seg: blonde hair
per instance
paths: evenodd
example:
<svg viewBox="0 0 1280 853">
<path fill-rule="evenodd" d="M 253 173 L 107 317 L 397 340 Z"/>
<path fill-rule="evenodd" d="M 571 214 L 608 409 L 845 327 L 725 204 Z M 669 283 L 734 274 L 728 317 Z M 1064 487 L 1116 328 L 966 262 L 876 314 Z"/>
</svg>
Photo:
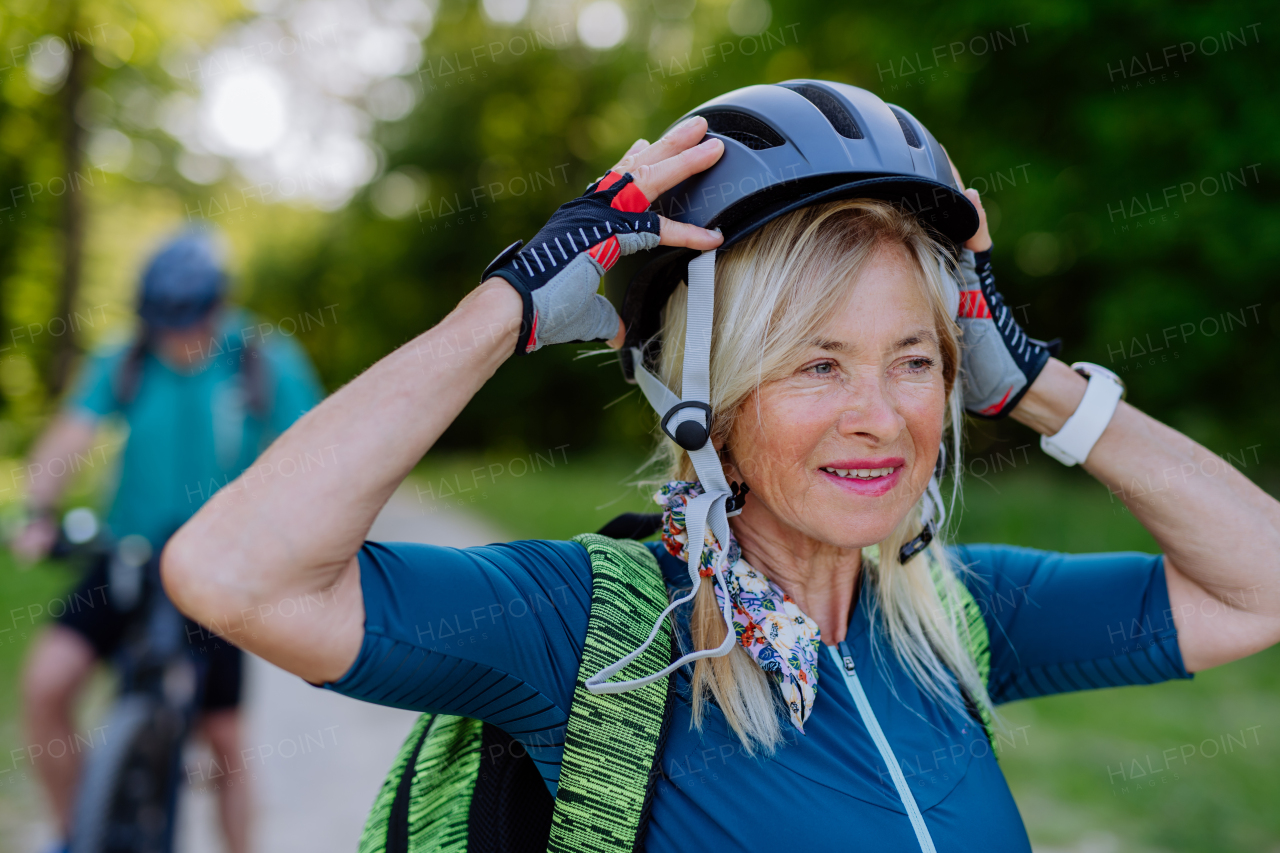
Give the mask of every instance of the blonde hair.
<svg viewBox="0 0 1280 853">
<path fill-rule="evenodd" d="M 724 252 L 716 267 L 710 376 L 714 421 L 711 438 L 720 446 L 729 438 L 749 396 L 765 383 L 789 374 L 805 345 L 841 306 L 853 282 L 880 248 L 893 245 L 904 251 L 930 304 L 940 344 L 949 423 L 944 425 L 944 441 L 950 440 L 953 482 L 958 489 L 962 406 L 956 380 L 959 368 L 959 331 L 951 312 L 954 266 L 945 252 L 914 218 L 883 202 L 856 198 L 817 205 L 786 214 Z M 921 528 L 922 497 L 878 547 L 882 560 L 863 559 L 864 582 L 873 585 L 876 619 L 895 656 L 922 690 L 950 708 L 965 714 L 966 698 L 991 708 L 985 686 L 968 651 L 968 626 L 960 601 L 960 580 L 939 534 L 928 548 L 940 570 L 937 583 L 924 552 L 899 565 L 896 554 Z M 693 678 L 693 722 L 701 728 L 708 695 L 713 697 L 748 753 L 772 752 L 782 737 L 774 691 L 767 676 L 744 649 L 737 645 L 729 655 L 697 660 Z M 677 287 L 664 309 L 659 373 L 669 388 L 680 393 L 683 358 L 687 287 Z M 716 648 L 727 631 L 711 583 L 703 583 L 694 599 L 690 638 L 695 649 Z M 690 459 L 675 443 L 664 437 L 654 460 L 665 463 L 667 479 L 696 480 Z"/>
</svg>

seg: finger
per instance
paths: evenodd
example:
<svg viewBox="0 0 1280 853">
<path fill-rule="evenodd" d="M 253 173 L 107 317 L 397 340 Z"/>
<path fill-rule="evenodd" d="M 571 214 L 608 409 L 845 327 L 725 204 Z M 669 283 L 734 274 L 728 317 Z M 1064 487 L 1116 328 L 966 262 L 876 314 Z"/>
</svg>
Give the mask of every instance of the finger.
<svg viewBox="0 0 1280 853">
<path fill-rule="evenodd" d="M 652 145 L 624 159 L 624 170 L 632 170 L 644 166 L 651 166 L 689 149 L 698 144 L 706 136 L 707 122 L 700 116 L 694 116 L 678 125 Z"/>
<path fill-rule="evenodd" d="M 719 139 L 711 138 L 674 156 L 652 165 L 643 165 L 631 170 L 637 187 L 643 192 L 648 200 L 652 201 L 664 192 L 692 175 L 705 170 L 718 161 L 724 152 L 724 145 Z"/>
<path fill-rule="evenodd" d="M 628 159 L 649 147 L 650 143 L 646 140 L 642 138 L 635 141 L 622 158 L 612 169 L 612 171 L 620 173 L 626 170 L 624 163 L 628 163 Z"/>
<path fill-rule="evenodd" d="M 691 248 L 704 251 L 710 249 L 716 248 L 723 243 L 723 235 L 718 231 L 707 230 L 690 224 L 677 222 L 660 216 L 660 240 L 659 245 Z"/>
<path fill-rule="evenodd" d="M 956 186 L 963 189 L 964 183 L 953 161 L 950 157 L 949 153 L 945 147 L 940 144 L 939 145 L 947 156 L 949 165 L 956 183 Z"/>
<path fill-rule="evenodd" d="M 991 248 L 992 242 L 989 232 L 987 214 L 981 201 L 979 192 L 975 189 L 970 188 L 963 191 L 965 195 L 974 205 L 979 215 L 979 226 L 977 232 L 965 243 L 965 247 L 976 252 L 985 251 Z"/>
<path fill-rule="evenodd" d="M 615 336 L 607 342 L 607 346 L 613 349 L 620 349 L 625 339 L 625 327 L 623 321 L 619 317 L 618 324 L 618 330 Z"/>
</svg>

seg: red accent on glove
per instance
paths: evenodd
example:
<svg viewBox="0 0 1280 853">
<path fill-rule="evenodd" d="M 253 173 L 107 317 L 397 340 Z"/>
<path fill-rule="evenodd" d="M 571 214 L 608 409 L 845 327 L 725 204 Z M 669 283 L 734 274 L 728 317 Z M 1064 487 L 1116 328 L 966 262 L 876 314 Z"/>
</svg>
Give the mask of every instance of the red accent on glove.
<svg viewBox="0 0 1280 853">
<path fill-rule="evenodd" d="M 992 315 L 981 291 L 975 290 L 968 290 L 960 292 L 960 302 L 958 316 L 965 318 L 989 319 Z"/>
<path fill-rule="evenodd" d="M 997 415 L 1003 408 L 1012 393 L 1013 387 L 1011 386 L 1000 400 L 981 410 L 980 413 L 986 415 Z"/>
<path fill-rule="evenodd" d="M 600 264 L 607 273 L 620 257 L 620 247 L 616 236 L 612 236 L 591 249 L 588 254 Z"/>
<path fill-rule="evenodd" d="M 616 195 L 611 204 L 612 208 L 625 212 L 640 212 L 648 210 L 650 202 L 632 181 L 628 184 Z M 597 187 L 597 192 L 606 190 L 624 176 L 611 170 L 600 181 Z"/>
<path fill-rule="evenodd" d="M 611 170 L 605 174 L 599 181 L 596 188 L 596 192 L 600 192 L 606 190 L 623 177 L 620 173 Z"/>
<path fill-rule="evenodd" d="M 537 346 L 537 336 L 538 312 L 536 308 L 534 311 L 532 325 L 530 332 L 529 339 L 526 349 L 526 353 L 532 352 Z"/>
</svg>

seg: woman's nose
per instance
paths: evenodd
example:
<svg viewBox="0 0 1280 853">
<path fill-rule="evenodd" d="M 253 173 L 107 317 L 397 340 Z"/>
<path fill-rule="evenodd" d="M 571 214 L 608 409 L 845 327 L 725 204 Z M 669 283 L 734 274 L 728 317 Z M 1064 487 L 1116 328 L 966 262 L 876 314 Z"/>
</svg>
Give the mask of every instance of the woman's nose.
<svg viewBox="0 0 1280 853">
<path fill-rule="evenodd" d="M 877 378 L 865 377 L 860 379 L 854 378 L 845 384 L 839 417 L 838 428 L 842 435 L 861 436 L 877 444 L 889 443 L 899 435 L 905 426 L 905 420 L 899 412 L 885 384 Z"/>
</svg>

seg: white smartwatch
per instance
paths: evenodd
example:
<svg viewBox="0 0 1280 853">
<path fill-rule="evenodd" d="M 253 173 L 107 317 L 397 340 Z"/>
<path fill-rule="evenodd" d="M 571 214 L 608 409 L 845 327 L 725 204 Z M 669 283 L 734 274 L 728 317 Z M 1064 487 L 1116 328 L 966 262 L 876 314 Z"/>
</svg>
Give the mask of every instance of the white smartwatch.
<svg viewBox="0 0 1280 853">
<path fill-rule="evenodd" d="M 1041 437 L 1042 450 L 1068 467 L 1084 463 L 1089 453 L 1109 423 L 1120 401 L 1126 394 L 1126 385 L 1114 372 L 1097 364 L 1077 361 L 1070 366 L 1089 380 L 1085 393 L 1078 407 L 1055 435 Z"/>
</svg>

